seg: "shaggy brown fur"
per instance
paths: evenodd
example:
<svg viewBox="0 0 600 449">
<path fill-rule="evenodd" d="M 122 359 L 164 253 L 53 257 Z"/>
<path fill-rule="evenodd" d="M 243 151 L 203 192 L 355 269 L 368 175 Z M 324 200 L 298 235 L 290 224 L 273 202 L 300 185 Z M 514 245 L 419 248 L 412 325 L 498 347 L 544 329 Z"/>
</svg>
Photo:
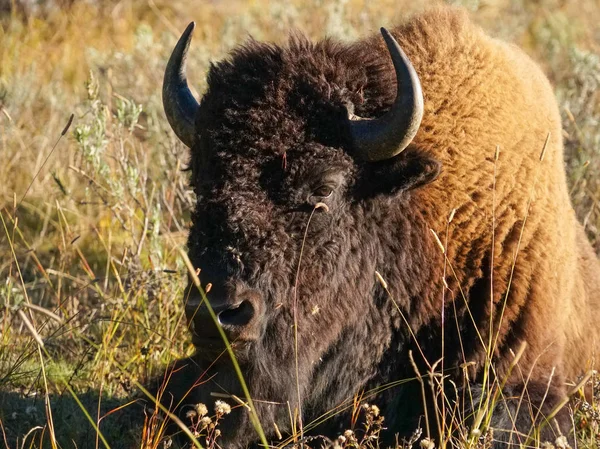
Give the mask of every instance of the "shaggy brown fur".
<svg viewBox="0 0 600 449">
<path fill-rule="evenodd" d="M 288 411 L 300 407 L 305 425 L 354 395 L 415 375 L 407 354 L 411 349 L 421 371 L 444 355 L 443 369 L 460 385 L 464 378 L 461 366 L 470 361 L 471 392 L 479 398 L 489 339 L 494 340 L 493 364 L 497 381 L 502 382 L 515 353 L 525 341 L 528 347 L 505 385 L 505 401 L 498 406 L 490 425 L 499 429 L 515 428 L 527 434 L 540 406 L 537 424 L 566 394 L 565 384 L 589 368 L 600 339 L 600 266 L 571 208 L 564 170 L 560 117 L 550 85 L 538 67 L 516 47 L 488 37 L 461 12 L 445 9 L 424 13 L 392 31 L 422 79 L 425 109 L 422 125 L 411 146 L 392 160 L 370 164 L 353 158 L 344 119 L 349 104 L 360 117 L 379 117 L 389 108 L 397 92 L 390 58 L 379 35 L 350 45 L 327 41 L 314 44 L 295 36 L 286 47 L 250 42 L 234 51 L 231 58 L 212 67 L 197 119 L 199 139 L 192 152 L 192 182 L 199 198 L 189 239 L 190 258 L 202 271 L 202 281 L 213 283 L 212 302 L 245 288 L 258 292 L 264 305 L 256 337 L 238 348 L 236 353 L 265 427 L 270 430 L 274 420 L 282 431 L 290 430 Z M 210 381 L 195 389 L 185 402 L 211 402 L 209 392 L 225 390 L 241 396 L 237 379 L 225 357 L 210 366 L 215 354 L 199 344 L 197 356 L 177 364 L 186 368 L 173 376 L 168 390 L 178 400 L 197 378 Z M 368 398 L 383 408 L 390 442 L 394 433 L 413 431 L 423 411 L 419 384 L 413 380 Z M 257 439 L 243 408 L 223 431 L 225 447 L 240 447 Z M 342 414 L 313 431 L 335 437 L 347 418 Z M 317 200 L 329 206 L 312 214 L 299 272 L 298 291 L 294 290 L 304 231 Z M 293 336 L 294 313 L 297 319 L 299 372 L 296 376 Z M 388 283 L 391 298 L 376 279 L 376 269 Z M 317 194 L 324 183 L 334 191 L 327 199 Z M 497 430 L 497 440 L 524 441 Z M 446 251 L 447 261 L 432 232 L 438 235 Z M 559 414 L 562 431 L 568 432 L 568 422 Z M 552 438 L 552 429 L 546 427 L 544 438 Z M 524 403 L 516 409 L 525 386 Z"/>
</svg>

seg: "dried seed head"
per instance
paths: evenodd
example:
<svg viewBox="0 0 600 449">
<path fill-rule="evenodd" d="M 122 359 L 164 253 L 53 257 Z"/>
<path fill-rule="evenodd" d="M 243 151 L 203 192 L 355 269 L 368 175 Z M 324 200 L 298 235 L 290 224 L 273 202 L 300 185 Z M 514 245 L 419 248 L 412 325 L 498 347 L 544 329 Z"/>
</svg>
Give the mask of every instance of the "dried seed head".
<svg viewBox="0 0 600 449">
<path fill-rule="evenodd" d="M 453 208 L 448 218 L 448 223 L 451 223 L 454 217 L 456 212 L 456 208 Z"/>
<path fill-rule="evenodd" d="M 430 231 L 433 235 L 437 244 L 440 248 L 443 254 L 445 254 L 445 249 L 442 243 L 437 234 L 434 230 L 430 228 Z"/>
<path fill-rule="evenodd" d="M 566 437 L 562 435 L 561 435 L 557 437 L 555 441 L 555 446 L 559 449 L 570 449 L 570 446 Z"/>
<path fill-rule="evenodd" d="M 202 417 L 208 414 L 208 410 L 206 406 L 203 403 L 199 403 L 195 405 L 195 410 L 200 417 Z"/>
<path fill-rule="evenodd" d="M 200 428 L 203 429 L 208 427 L 212 422 L 211 418 L 207 416 L 204 416 L 200 421 Z"/>
<path fill-rule="evenodd" d="M 356 444 L 358 440 L 357 439 L 353 431 L 351 430 L 346 430 L 344 433 L 344 437 L 345 437 L 347 441 L 346 444 L 350 444 L 351 445 Z"/>
<path fill-rule="evenodd" d="M 377 271 L 375 271 L 375 275 L 377 279 L 381 284 L 383 288 L 387 290 L 388 286 L 387 282 L 383 279 L 382 275 Z"/>
<path fill-rule="evenodd" d="M 230 413 L 231 411 L 231 406 L 225 402 L 220 400 L 215 401 L 215 412 L 219 415 L 226 415 Z"/>
<path fill-rule="evenodd" d="M 420 445 L 421 449 L 433 449 L 435 448 L 435 444 L 433 440 L 427 437 L 425 438 L 424 438 L 420 441 Z"/>
<path fill-rule="evenodd" d="M 380 413 L 380 409 L 375 405 L 371 405 L 370 410 L 370 412 L 374 417 L 378 417 Z"/>
<path fill-rule="evenodd" d="M 279 428 L 275 422 L 273 422 L 274 429 L 278 440 L 282 440 L 283 438 L 283 437 L 279 429 Z"/>
</svg>

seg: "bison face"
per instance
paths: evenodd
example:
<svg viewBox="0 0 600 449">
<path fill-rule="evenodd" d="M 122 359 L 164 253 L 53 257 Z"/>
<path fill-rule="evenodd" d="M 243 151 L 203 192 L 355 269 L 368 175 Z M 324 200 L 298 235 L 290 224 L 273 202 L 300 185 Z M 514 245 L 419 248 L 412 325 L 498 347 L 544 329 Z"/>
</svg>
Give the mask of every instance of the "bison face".
<svg viewBox="0 0 600 449">
<path fill-rule="evenodd" d="M 354 394 L 372 379 L 385 352 L 390 347 L 399 318 L 393 314 L 389 299 L 376 280 L 375 270 L 385 272 L 386 265 L 410 259 L 412 229 L 399 218 L 414 188 L 432 181 L 440 171 L 438 163 L 411 147 L 402 153 L 415 135 L 422 112 L 422 99 L 416 74 L 391 36 L 384 33 L 396 70 L 397 83 L 402 87 L 398 95 L 383 92 L 380 99 L 386 113 L 380 119 L 364 120 L 349 112 L 349 105 L 365 103 L 360 112 L 370 113 L 362 95 L 370 88 L 364 65 L 356 60 L 357 50 L 328 42 L 314 46 L 299 38 L 284 48 L 252 42 L 234 52 L 231 59 L 213 66 L 208 76 L 208 89 L 199 106 L 187 88 L 183 67 L 192 27 L 188 28 L 177 46 L 167 68 L 163 93 L 168 118 L 179 137 L 192 148 L 192 182 L 198 199 L 188 242 L 190 259 L 197 268 L 218 322 L 213 320 L 195 288 L 187 289 L 186 312 L 201 366 L 199 374 L 210 380 L 197 389 L 194 401 L 211 401 L 209 394 L 214 391 L 241 395 L 239 382 L 224 351 L 218 327 L 224 331 L 232 345 L 263 423 L 277 422 L 281 430 L 289 426 L 289 407 L 300 410 L 306 423 Z M 241 423 L 228 436 L 243 445 L 253 434 Z M 384 64 L 377 58 L 369 63 L 378 68 Z M 237 418 L 249 425 L 242 410 Z"/>
<path fill-rule="evenodd" d="M 195 266 L 201 269 L 200 278 L 204 285 L 211 284 L 208 297 L 220 324 L 235 347 L 247 349 L 238 353 L 240 358 L 247 359 L 257 346 L 276 344 L 266 352 L 292 349 L 273 336 L 283 336 L 283 341 L 290 342 L 294 316 L 304 322 L 302 327 L 318 325 L 316 319 L 324 305 L 321 299 L 333 286 L 340 261 L 346 251 L 347 229 L 352 218 L 347 200 L 353 171 L 351 161 L 340 151 L 327 153 L 324 146 L 313 144 L 291 149 L 283 156 L 274 152 L 262 155 L 233 151 L 229 148 L 214 152 L 207 163 L 194 164 L 193 175 L 194 185 L 198 199 L 188 243 L 190 257 Z M 208 348 L 222 349 L 221 337 L 206 307 L 199 307 L 201 300 L 193 288 L 187 300 L 187 311 L 195 343 L 207 357 L 214 356 Z M 292 354 L 280 354 L 285 358 Z"/>
</svg>

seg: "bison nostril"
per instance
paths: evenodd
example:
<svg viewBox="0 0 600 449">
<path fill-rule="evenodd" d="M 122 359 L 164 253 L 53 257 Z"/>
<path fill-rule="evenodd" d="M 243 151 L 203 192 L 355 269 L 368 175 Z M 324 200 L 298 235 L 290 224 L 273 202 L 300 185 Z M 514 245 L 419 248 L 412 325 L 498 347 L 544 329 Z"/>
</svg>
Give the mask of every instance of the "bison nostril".
<svg viewBox="0 0 600 449">
<path fill-rule="evenodd" d="M 255 314 L 254 308 L 250 301 L 246 300 L 229 309 L 223 311 L 218 314 L 218 320 L 221 325 L 226 326 L 245 326 L 251 321 Z"/>
</svg>

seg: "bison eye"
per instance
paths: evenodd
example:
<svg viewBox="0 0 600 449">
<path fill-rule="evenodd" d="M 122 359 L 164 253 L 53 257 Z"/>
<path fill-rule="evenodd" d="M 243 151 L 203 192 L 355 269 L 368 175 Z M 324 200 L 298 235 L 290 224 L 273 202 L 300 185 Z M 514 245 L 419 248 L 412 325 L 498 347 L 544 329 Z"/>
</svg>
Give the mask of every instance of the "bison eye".
<svg viewBox="0 0 600 449">
<path fill-rule="evenodd" d="M 332 195 L 333 191 L 333 188 L 329 186 L 325 185 L 323 185 L 314 190 L 312 194 L 312 197 L 323 199 L 328 198 Z"/>
</svg>

